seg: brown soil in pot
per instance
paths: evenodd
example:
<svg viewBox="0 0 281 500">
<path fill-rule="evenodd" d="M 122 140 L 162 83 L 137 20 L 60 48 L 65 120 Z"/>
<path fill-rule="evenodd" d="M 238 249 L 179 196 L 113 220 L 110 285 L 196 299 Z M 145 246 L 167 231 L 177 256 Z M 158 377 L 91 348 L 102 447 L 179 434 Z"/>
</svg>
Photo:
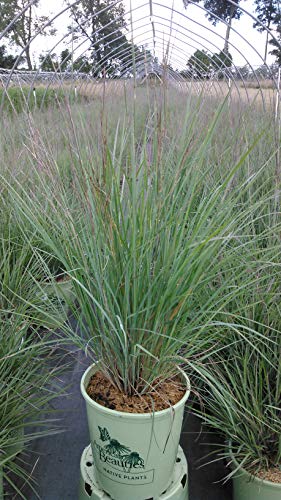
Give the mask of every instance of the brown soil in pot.
<svg viewBox="0 0 281 500">
<path fill-rule="evenodd" d="M 133 413 L 148 413 L 154 411 L 160 411 L 171 407 L 181 400 L 186 391 L 186 387 L 182 383 L 179 377 L 172 380 L 168 380 L 158 385 L 156 390 L 147 395 L 140 396 L 138 395 L 128 396 L 116 389 L 104 375 L 99 371 L 92 376 L 86 391 L 89 396 L 97 403 L 107 408 L 122 412 Z"/>
<path fill-rule="evenodd" d="M 272 467 L 271 469 L 267 470 L 261 470 L 256 476 L 261 479 L 273 482 L 273 483 L 277 483 L 281 484 L 281 469 L 278 467 Z"/>
</svg>

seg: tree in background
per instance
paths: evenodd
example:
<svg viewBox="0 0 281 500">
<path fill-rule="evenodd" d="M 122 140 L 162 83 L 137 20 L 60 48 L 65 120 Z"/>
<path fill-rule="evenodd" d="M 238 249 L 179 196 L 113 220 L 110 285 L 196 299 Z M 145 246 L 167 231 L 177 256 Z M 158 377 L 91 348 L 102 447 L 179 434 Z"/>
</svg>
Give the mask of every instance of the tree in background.
<svg viewBox="0 0 281 500">
<path fill-rule="evenodd" d="M 83 0 L 70 9 L 72 18 L 74 22 L 73 31 L 86 39 L 90 42 L 90 46 L 92 66 L 92 73 L 97 77 L 101 72 L 101 70 L 105 70 L 108 75 L 115 75 L 121 66 L 123 61 L 127 56 L 131 46 L 123 32 L 126 28 L 125 15 L 125 10 L 122 3 L 115 5 L 115 0 Z"/>
<path fill-rule="evenodd" d="M 36 9 L 40 6 L 40 0 L 35 0 L 34 4 L 22 13 L 18 20 L 13 23 L 6 37 L 10 43 L 24 50 L 27 64 L 29 70 L 32 70 L 32 65 L 30 49 L 30 43 L 32 39 L 36 34 L 40 33 L 43 35 L 54 35 L 56 31 L 52 28 L 51 24 L 46 28 L 43 27 L 49 20 L 48 16 L 38 16 Z M 30 0 L 0 0 L 0 32 L 4 30 L 9 23 L 30 3 Z"/>
<path fill-rule="evenodd" d="M 67 71 L 71 70 L 72 56 L 71 52 L 67 49 L 65 49 L 61 52 L 60 57 L 60 70 L 63 71 Z"/>
<path fill-rule="evenodd" d="M 18 57 L 10 54 L 7 54 L 6 46 L 5 45 L 1 45 L 3 46 L 0 46 L 0 68 L 7 69 L 12 69 Z"/>
<path fill-rule="evenodd" d="M 258 31 L 262 32 L 271 29 L 274 24 L 276 26 L 277 42 L 274 40 L 269 41 L 269 33 L 267 31 L 266 38 L 264 59 L 266 63 L 268 52 L 268 44 L 274 45 L 274 49 L 269 53 L 275 55 L 278 64 L 281 65 L 281 25 L 280 0 L 255 0 L 255 10 L 257 18 L 260 22 L 255 22 L 254 27 L 258 29 Z M 193 0 L 193 3 L 201 3 L 207 11 L 206 16 L 215 26 L 219 21 L 216 16 L 228 23 L 225 37 L 225 41 L 223 51 L 225 54 L 229 54 L 229 40 L 231 27 L 233 19 L 240 19 L 242 12 L 239 6 L 242 0 L 235 0 L 236 5 L 234 5 L 227 0 Z M 184 6 L 187 8 L 190 3 L 190 0 L 183 0 Z"/>
<path fill-rule="evenodd" d="M 206 11 L 206 16 L 211 23 L 215 26 L 222 20 L 227 23 L 227 27 L 225 37 L 224 47 L 222 51 L 226 54 L 229 54 L 229 41 L 231 28 L 233 19 L 240 19 L 242 12 L 239 8 L 240 0 L 236 0 L 236 5 L 231 3 L 227 0 L 193 0 L 194 3 L 202 3 Z M 186 8 L 190 4 L 190 0 L 183 0 L 184 5 Z"/>
<path fill-rule="evenodd" d="M 269 31 L 273 24 L 277 24 L 278 13 L 280 8 L 280 0 L 255 0 L 255 4 L 256 8 L 257 18 L 261 23 L 255 22 L 253 26 L 260 32 L 264 32 L 267 28 Z M 266 63 L 268 53 L 269 33 L 270 32 L 266 31 L 266 36 L 265 51 L 264 60 Z"/>
<path fill-rule="evenodd" d="M 220 79 L 224 77 L 226 70 L 232 66 L 232 57 L 230 53 L 226 54 L 222 51 L 219 53 L 217 53 L 212 56 L 212 64 L 214 69 L 217 73 L 217 75 Z"/>
<path fill-rule="evenodd" d="M 212 63 L 214 67 L 214 69 L 221 69 L 228 68 L 232 66 L 232 56 L 230 53 L 226 54 L 222 51 L 219 53 L 215 53 L 212 57 Z"/>
<path fill-rule="evenodd" d="M 92 64 L 90 59 L 85 55 L 84 56 L 80 56 L 76 59 L 74 60 L 73 65 L 73 70 L 78 72 L 87 73 L 91 73 L 92 69 Z"/>
<path fill-rule="evenodd" d="M 181 74 L 186 77 L 186 76 L 190 76 L 190 72 L 194 76 L 201 78 L 206 77 L 210 77 L 212 71 L 216 71 L 218 76 L 221 78 L 223 78 L 226 68 L 232 67 L 232 58 L 231 54 L 226 54 L 222 51 L 219 53 L 211 55 L 207 51 L 197 49 L 194 53 L 188 60 L 187 65 L 188 71 L 184 70 Z"/>
<path fill-rule="evenodd" d="M 55 53 L 50 54 L 50 53 L 46 54 L 41 54 L 39 57 L 40 66 L 42 71 L 57 71 L 59 68 L 59 64 L 57 56 Z"/>
<path fill-rule="evenodd" d="M 73 71 L 77 72 L 90 73 L 92 68 L 91 62 L 87 56 L 80 56 L 73 60 L 73 66 L 72 63 L 72 54 L 68 49 L 64 49 L 61 53 L 59 57 L 54 53 L 41 54 L 39 57 L 40 65 L 42 71 L 50 71 L 54 72 L 63 71 Z"/>
<path fill-rule="evenodd" d="M 61 53 L 60 58 L 60 63 L 59 67 L 61 71 L 73 71 L 71 70 L 76 71 L 84 73 L 90 73 L 92 69 L 92 64 L 90 58 L 86 55 L 81 55 L 76 58 L 73 54 L 73 61 L 72 58 L 72 54 L 68 49 L 64 49 Z"/>
<path fill-rule="evenodd" d="M 198 77 L 198 78 L 209 77 L 210 70 L 211 70 L 213 66 L 212 63 L 212 56 L 205 51 L 203 50 L 199 50 L 199 49 L 195 51 L 195 52 L 190 58 L 187 63 L 188 70 L 193 74 L 191 75 Z"/>
<path fill-rule="evenodd" d="M 275 23 L 277 24 L 276 35 L 277 40 L 272 40 L 268 43 L 274 46 L 274 48 L 270 53 L 276 57 L 276 61 L 279 66 L 281 66 L 281 13 L 277 15 L 275 19 Z"/>
</svg>

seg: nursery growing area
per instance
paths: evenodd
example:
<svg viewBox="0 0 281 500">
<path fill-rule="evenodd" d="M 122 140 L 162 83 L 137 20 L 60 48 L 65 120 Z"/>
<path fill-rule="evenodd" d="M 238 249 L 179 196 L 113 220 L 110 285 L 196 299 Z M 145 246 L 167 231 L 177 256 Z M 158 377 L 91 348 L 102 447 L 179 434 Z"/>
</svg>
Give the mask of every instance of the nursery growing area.
<svg viewBox="0 0 281 500">
<path fill-rule="evenodd" d="M 261 88 L 249 97 L 244 79 L 241 84 L 243 99 L 227 64 L 215 74 L 206 74 L 206 59 L 195 65 L 190 75 L 175 70 L 169 44 L 161 65 L 152 48 L 140 51 L 137 36 L 126 46 L 126 59 L 119 74 L 106 73 L 108 54 L 98 59 L 79 87 L 74 77 L 73 61 L 80 58 L 79 79 L 86 61 L 79 51 L 72 59 L 72 80 L 66 81 L 62 62 L 40 86 L 15 84 L 15 67 L 1 90 L 0 179 L 0 388 L 0 498 L 19 498 L 52 500 L 100 498 L 119 500 L 175 499 L 276 500 L 281 496 L 281 456 L 280 433 L 281 374 L 280 191 L 280 70 L 272 74 L 273 89 Z M 102 12 L 114 12 L 114 20 L 124 16 L 120 5 L 107 4 Z M 202 9 L 200 2 L 184 2 L 187 16 L 189 8 Z M 218 472 L 207 479 L 203 472 L 211 466 Z M 156 30 L 151 13 L 154 3 L 149 1 L 149 21 Z M 75 1 L 71 8 L 88 5 Z M 200 490 L 199 469 L 204 479 Z M 29 76 L 36 82 L 36 70 Z M 146 74 L 139 67 L 142 60 Z"/>
</svg>

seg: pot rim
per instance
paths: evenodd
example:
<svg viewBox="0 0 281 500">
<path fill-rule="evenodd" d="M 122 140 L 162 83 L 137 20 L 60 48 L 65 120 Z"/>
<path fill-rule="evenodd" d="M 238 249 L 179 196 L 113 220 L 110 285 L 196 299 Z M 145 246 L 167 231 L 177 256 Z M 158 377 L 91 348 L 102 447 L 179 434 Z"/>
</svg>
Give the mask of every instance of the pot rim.
<svg viewBox="0 0 281 500">
<path fill-rule="evenodd" d="M 87 368 L 83 375 L 81 379 L 80 386 L 81 392 L 83 397 L 87 403 L 105 413 L 109 414 L 113 416 L 124 417 L 134 419 L 150 419 L 152 416 L 156 417 L 160 417 L 165 415 L 172 410 L 170 409 L 176 410 L 185 403 L 188 398 L 190 394 L 190 382 L 188 377 L 182 369 L 178 367 L 178 369 L 182 375 L 185 380 L 187 388 L 185 393 L 181 400 L 174 405 L 170 407 L 163 410 L 157 411 L 153 413 L 137 413 L 123 412 L 116 410 L 110 409 L 103 406 L 96 402 L 91 398 L 88 395 L 85 388 L 85 380 L 89 373 L 99 362 L 95 362 Z"/>
<path fill-rule="evenodd" d="M 258 477 L 253 474 L 249 473 L 247 470 L 242 467 L 240 467 L 234 455 L 232 450 L 231 443 L 229 443 L 229 454 L 231 459 L 236 467 L 238 468 L 237 473 L 242 472 L 240 473 L 247 476 L 251 479 L 250 480 L 261 484 L 265 486 L 269 486 L 272 488 L 281 489 L 281 483 L 277 483 L 264 479 Z"/>
</svg>

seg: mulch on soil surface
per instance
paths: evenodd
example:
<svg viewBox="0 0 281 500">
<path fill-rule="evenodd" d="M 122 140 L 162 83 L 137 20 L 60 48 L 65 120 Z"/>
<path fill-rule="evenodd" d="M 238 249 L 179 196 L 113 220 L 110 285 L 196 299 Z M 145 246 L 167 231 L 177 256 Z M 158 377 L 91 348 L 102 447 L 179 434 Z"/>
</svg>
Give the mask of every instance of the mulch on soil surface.
<svg viewBox="0 0 281 500">
<path fill-rule="evenodd" d="M 122 412 L 133 413 L 147 413 L 155 411 L 160 411 L 171 407 L 181 400 L 187 390 L 179 378 L 165 381 L 157 386 L 155 390 L 147 394 L 141 396 L 137 395 L 130 396 L 126 395 L 113 386 L 109 380 L 104 376 L 102 372 L 98 371 L 92 376 L 87 389 L 87 394 L 97 403 L 107 408 Z"/>
<path fill-rule="evenodd" d="M 274 483 L 280 483 L 281 485 L 281 469 L 277 467 L 272 467 L 271 469 L 267 470 L 261 470 L 257 475 L 258 478 L 265 480 L 270 481 Z"/>
</svg>

